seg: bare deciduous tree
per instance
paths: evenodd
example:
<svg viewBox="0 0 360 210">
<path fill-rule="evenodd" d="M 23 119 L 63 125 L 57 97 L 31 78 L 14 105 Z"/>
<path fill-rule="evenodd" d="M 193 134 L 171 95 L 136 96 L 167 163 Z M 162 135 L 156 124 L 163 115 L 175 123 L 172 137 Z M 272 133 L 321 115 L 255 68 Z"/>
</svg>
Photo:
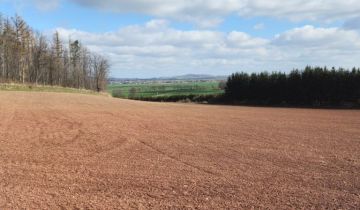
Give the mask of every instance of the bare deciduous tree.
<svg viewBox="0 0 360 210">
<path fill-rule="evenodd" d="M 92 53 L 77 40 L 73 41 L 69 40 L 69 46 L 64 45 L 58 32 L 54 32 L 52 42 L 47 41 L 45 36 L 35 32 L 27 24 L 21 17 L 17 15 L 11 19 L 5 18 L 0 13 L 0 82 L 10 82 L 29 83 L 89 89 L 102 91 L 106 88 L 109 65 L 107 60 L 101 56 Z"/>
</svg>

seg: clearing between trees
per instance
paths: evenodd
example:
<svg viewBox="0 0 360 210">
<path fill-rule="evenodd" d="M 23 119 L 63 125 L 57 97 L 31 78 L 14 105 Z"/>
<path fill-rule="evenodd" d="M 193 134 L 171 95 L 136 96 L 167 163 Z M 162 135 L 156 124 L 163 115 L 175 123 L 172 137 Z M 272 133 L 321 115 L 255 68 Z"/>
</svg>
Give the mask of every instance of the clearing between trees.
<svg viewBox="0 0 360 210">
<path fill-rule="evenodd" d="M 336 110 L 259 108 L 186 104 L 141 102 L 89 95 L 62 93 L 0 91 L 0 209 L 28 208 L 32 209 L 83 208 L 97 209 L 168 208 L 230 209 L 245 208 L 305 208 L 356 209 L 360 207 L 360 110 Z"/>
</svg>

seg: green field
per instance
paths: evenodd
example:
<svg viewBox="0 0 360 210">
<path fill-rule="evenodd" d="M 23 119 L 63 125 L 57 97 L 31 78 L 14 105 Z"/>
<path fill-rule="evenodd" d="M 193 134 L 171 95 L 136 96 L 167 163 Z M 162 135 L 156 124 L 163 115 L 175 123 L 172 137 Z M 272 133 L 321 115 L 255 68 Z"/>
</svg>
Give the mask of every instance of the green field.
<svg viewBox="0 0 360 210">
<path fill-rule="evenodd" d="M 117 84 L 112 84 L 108 85 L 108 92 L 114 96 L 114 97 L 135 99 L 134 98 L 140 99 L 143 98 L 156 98 L 178 96 L 199 95 L 216 95 L 221 94 L 225 91 L 219 88 L 219 82 L 215 81 L 208 81 L 206 82 L 185 82 L 163 83 L 147 83 Z"/>
</svg>

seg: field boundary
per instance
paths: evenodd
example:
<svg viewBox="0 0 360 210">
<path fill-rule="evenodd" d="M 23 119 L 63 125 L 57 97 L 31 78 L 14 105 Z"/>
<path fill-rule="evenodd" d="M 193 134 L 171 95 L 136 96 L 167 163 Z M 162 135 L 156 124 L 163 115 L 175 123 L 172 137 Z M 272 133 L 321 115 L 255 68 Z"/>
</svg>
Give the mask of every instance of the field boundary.
<svg viewBox="0 0 360 210">
<path fill-rule="evenodd" d="M 33 92 L 43 92 L 64 93 L 70 93 L 85 94 L 96 95 L 111 96 L 106 92 L 98 92 L 90 90 L 82 89 L 71 88 L 58 86 L 38 85 L 33 84 L 29 84 L 9 83 L 0 83 L 0 91 L 12 91 Z"/>
</svg>

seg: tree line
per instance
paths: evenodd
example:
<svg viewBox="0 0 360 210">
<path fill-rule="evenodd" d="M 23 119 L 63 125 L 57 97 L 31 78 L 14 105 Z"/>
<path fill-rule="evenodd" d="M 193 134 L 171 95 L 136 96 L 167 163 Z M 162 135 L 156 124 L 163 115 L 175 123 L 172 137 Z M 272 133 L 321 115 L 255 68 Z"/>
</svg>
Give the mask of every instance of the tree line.
<svg viewBox="0 0 360 210">
<path fill-rule="evenodd" d="M 270 105 L 281 105 L 279 104 L 290 105 L 319 106 L 337 106 L 339 105 L 360 106 L 360 68 L 356 69 L 348 70 L 341 68 L 336 69 L 334 68 L 329 69 L 325 67 L 312 67 L 308 66 L 303 70 L 293 70 L 288 74 L 280 72 L 267 73 L 267 72 L 249 74 L 244 72 L 240 73 L 234 73 L 228 78 L 225 89 L 225 98 L 233 102 L 247 104 Z"/>
<path fill-rule="evenodd" d="M 73 40 L 69 39 L 67 44 L 61 40 L 58 32 L 54 33 L 51 41 L 48 40 L 46 36 L 34 30 L 18 15 L 10 18 L 4 17 L 0 14 L 0 82 L 4 82 L 27 83 L 43 85 L 59 86 L 102 91 L 106 88 L 109 65 L 108 61 L 100 55 L 91 52 L 77 40 Z"/>
</svg>

